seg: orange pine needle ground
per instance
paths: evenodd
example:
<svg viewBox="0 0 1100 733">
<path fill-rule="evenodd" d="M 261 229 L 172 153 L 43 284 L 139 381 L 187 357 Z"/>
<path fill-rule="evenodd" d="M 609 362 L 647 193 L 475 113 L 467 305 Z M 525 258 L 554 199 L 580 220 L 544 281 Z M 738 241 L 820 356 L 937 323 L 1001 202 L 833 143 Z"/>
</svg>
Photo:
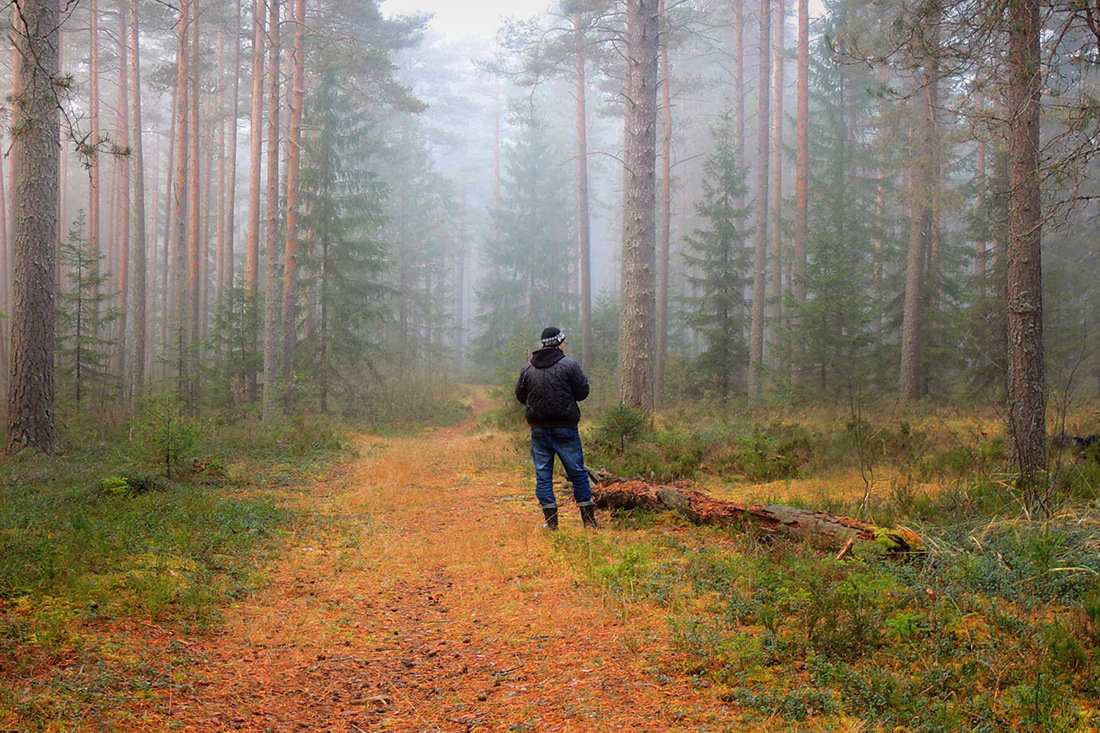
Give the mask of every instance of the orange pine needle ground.
<svg viewBox="0 0 1100 733">
<path fill-rule="evenodd" d="M 147 645 L 187 656 L 190 669 L 169 700 L 148 701 L 132 730 L 235 731 L 639 731 L 718 731 L 739 729 L 737 708 L 716 700 L 713 691 L 657 673 L 650 660 L 676 655 L 663 639 L 667 631 L 661 616 L 628 617 L 581 585 L 556 553 L 531 494 L 531 479 L 517 472 L 514 458 L 500 459 L 500 438 L 473 432 L 471 423 L 396 439 L 362 438 L 360 458 L 339 476 L 303 497 L 304 505 L 354 527 L 352 535 L 336 530 L 295 543 L 271 571 L 266 591 L 227 612 L 227 624 L 219 635 L 190 639 L 182 648 L 154 629 L 146 629 Z M 581 533 L 579 516 L 563 515 L 562 532 Z"/>
</svg>

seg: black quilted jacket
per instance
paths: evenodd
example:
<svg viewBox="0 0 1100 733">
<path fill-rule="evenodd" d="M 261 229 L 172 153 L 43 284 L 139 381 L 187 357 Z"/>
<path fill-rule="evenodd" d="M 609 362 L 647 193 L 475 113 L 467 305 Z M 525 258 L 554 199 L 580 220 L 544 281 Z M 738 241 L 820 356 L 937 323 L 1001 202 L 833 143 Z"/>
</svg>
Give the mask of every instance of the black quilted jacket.
<svg viewBox="0 0 1100 733">
<path fill-rule="evenodd" d="M 583 400 L 589 395 L 589 386 L 587 378 L 577 363 L 568 357 L 557 347 L 534 350 L 530 361 L 522 370 L 515 388 L 515 395 L 518 401 L 526 406 L 526 419 L 530 426 L 536 428 L 576 428 L 581 417 L 578 402 Z"/>
</svg>

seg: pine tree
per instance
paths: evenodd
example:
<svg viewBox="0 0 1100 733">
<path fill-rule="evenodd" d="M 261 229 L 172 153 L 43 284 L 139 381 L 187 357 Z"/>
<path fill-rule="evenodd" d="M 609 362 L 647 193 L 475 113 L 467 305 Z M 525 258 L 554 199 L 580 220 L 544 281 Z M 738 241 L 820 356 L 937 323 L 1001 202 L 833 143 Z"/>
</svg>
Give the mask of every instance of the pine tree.
<svg viewBox="0 0 1100 733">
<path fill-rule="evenodd" d="M 57 374 L 61 393 L 71 393 L 78 411 L 88 397 L 102 401 L 119 386 L 118 376 L 110 370 L 110 352 L 113 342 L 99 336 L 108 332 L 108 326 L 119 319 L 120 311 L 110 303 L 118 294 L 103 292 L 111 274 L 100 265 L 107 257 L 86 236 L 86 215 L 80 211 L 59 251 L 59 261 L 67 275 L 66 286 L 59 293 L 57 313 Z"/>
<path fill-rule="evenodd" d="M 475 361 L 487 366 L 505 368 L 514 367 L 517 345 L 530 342 L 545 325 L 556 325 L 570 331 L 577 311 L 570 290 L 573 269 L 572 248 L 572 222 L 562 213 L 570 211 L 568 171 L 563 162 L 567 157 L 556 152 L 549 130 L 530 121 L 520 127 L 518 139 L 506 147 L 501 199 L 497 219 L 499 238 L 485 243 L 485 270 L 491 274 L 478 290 L 480 335 L 475 339 Z"/>
<path fill-rule="evenodd" d="M 385 249 L 378 238 L 384 190 L 368 168 L 369 140 L 365 111 L 356 105 L 334 69 L 325 71 L 308 105 L 314 134 L 304 142 L 301 177 L 302 229 L 301 280 L 307 291 L 315 294 L 316 300 L 305 309 L 314 319 L 297 344 L 296 373 L 307 377 L 316 387 L 321 410 L 328 411 L 333 394 L 356 394 L 364 377 L 373 367 L 371 359 L 376 354 L 377 328 L 383 316 Z"/>
<path fill-rule="evenodd" d="M 698 373 L 723 399 L 733 392 L 744 392 L 748 353 L 746 334 L 749 313 L 744 291 L 751 281 L 751 253 L 746 225 L 750 210 L 744 203 L 747 193 L 744 168 L 739 165 L 732 127 L 732 113 L 727 111 L 714 131 L 715 148 L 705 161 L 702 199 L 695 206 L 696 215 L 705 223 L 686 239 L 683 257 L 690 270 L 687 278 L 696 294 L 682 299 L 688 308 L 684 320 L 702 336 L 708 347 L 697 358 Z"/>
</svg>

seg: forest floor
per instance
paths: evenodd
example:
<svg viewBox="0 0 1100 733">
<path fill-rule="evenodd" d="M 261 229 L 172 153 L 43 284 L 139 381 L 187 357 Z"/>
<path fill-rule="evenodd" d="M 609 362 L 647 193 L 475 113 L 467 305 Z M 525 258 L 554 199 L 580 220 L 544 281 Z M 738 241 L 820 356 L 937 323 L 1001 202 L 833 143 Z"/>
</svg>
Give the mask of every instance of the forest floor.
<svg viewBox="0 0 1100 733">
<path fill-rule="evenodd" d="M 138 627 L 136 641 L 163 664 L 170 659 L 171 682 L 131 705 L 129 730 L 280 731 L 719 731 L 737 728 L 738 711 L 686 676 L 678 679 L 664 673 L 677 653 L 668 643 L 664 616 L 632 605 L 629 615 L 612 601 L 595 596 L 556 551 L 531 495 L 531 479 L 517 470 L 515 455 L 502 455 L 502 436 L 475 430 L 476 417 L 456 426 L 400 437 L 360 437 L 359 457 L 298 497 L 304 510 L 332 518 L 311 536 L 299 531 L 266 572 L 265 589 L 225 612 L 225 625 L 213 634 L 188 637 L 154 626 Z M 584 534 L 572 511 L 562 519 L 562 533 Z M 489 406 L 484 392 L 474 393 L 474 416 Z"/>
</svg>

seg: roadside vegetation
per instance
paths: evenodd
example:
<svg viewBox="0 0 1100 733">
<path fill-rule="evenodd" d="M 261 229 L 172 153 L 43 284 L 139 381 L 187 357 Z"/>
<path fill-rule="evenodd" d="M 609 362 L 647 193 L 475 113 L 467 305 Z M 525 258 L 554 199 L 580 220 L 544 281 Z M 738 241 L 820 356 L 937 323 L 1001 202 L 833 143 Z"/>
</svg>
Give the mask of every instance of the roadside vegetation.
<svg viewBox="0 0 1100 733">
<path fill-rule="evenodd" d="M 353 435 L 363 430 L 363 410 L 347 419 L 298 412 L 263 423 L 255 416 L 211 408 L 191 414 L 169 394 L 146 399 L 130 419 L 80 417 L 74 412 L 62 417 L 64 445 L 56 456 L 26 451 L 0 460 L 0 677 L 0 730 L 11 720 L 32 730 L 62 730 L 94 711 L 125 707 L 126 700 L 174 686 L 173 661 L 158 666 L 143 648 L 134 647 L 133 633 L 149 633 L 178 651 L 186 635 L 218 630 L 226 607 L 265 586 L 265 567 L 296 535 L 316 532 L 325 519 L 299 499 L 357 453 Z M 370 409 L 371 426 L 380 431 L 406 430 L 414 424 L 452 422 L 470 409 L 456 398 L 410 392 L 381 398 Z"/>
<path fill-rule="evenodd" d="M 1048 487 L 1036 506 L 1013 492 L 996 415 L 978 410 L 964 414 L 929 408 L 899 420 L 887 408 L 859 412 L 810 409 L 798 416 L 739 409 L 667 413 L 653 424 L 628 408 L 610 408 L 596 418 L 589 434 L 589 464 L 620 476 L 642 478 L 656 483 L 693 480 L 697 489 L 746 503 L 787 503 L 914 529 L 927 541 L 927 552 L 897 561 L 869 549 L 840 560 L 807 546 L 747 532 L 694 527 L 672 514 L 617 513 L 606 532 L 593 536 L 563 533 L 554 537 L 559 552 L 622 614 L 663 613 L 680 657 L 651 660 L 660 675 L 691 675 L 724 702 L 751 711 L 768 730 L 846 729 L 925 731 L 1084 731 L 1100 727 L 1100 509 L 1100 462 L 1092 451 L 1054 451 Z M 1083 410 L 1066 421 L 1071 426 L 1091 425 L 1095 412 Z"/>
</svg>

